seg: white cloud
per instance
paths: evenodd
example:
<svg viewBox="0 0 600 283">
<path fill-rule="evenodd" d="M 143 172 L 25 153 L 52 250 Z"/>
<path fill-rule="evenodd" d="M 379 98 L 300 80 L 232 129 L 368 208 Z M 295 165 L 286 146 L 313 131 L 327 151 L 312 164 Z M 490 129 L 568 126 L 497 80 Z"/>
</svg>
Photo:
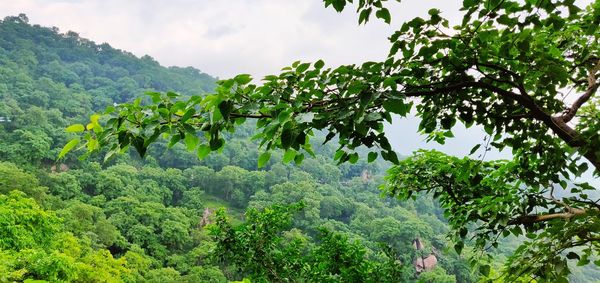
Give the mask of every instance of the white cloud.
<svg viewBox="0 0 600 283">
<path fill-rule="evenodd" d="M 136 1 L 100 0 L 94 1 L 0 0 L 0 14 L 5 16 L 26 13 L 32 22 L 46 26 L 56 26 L 63 31 L 72 30 L 85 37 L 100 43 L 107 42 L 115 47 L 129 51 L 139 56 L 148 54 L 164 65 L 193 66 L 213 75 L 227 77 L 242 72 L 260 76 L 274 72 L 296 60 L 310 60 L 323 59 L 331 65 L 347 64 L 384 58 L 388 48 L 386 37 L 392 32 L 393 28 L 375 20 L 365 26 L 358 26 L 356 14 L 351 8 L 339 15 L 332 9 L 324 9 L 322 0 L 233 0 L 229 1 L 215 0 L 193 1 L 180 0 L 170 1 Z M 394 6 L 396 16 L 394 23 L 418 14 L 425 14 L 428 7 L 440 5 L 439 1 L 428 0 L 424 1 L 410 1 Z M 456 11 L 459 1 L 450 5 L 442 3 L 450 11 Z"/>
</svg>

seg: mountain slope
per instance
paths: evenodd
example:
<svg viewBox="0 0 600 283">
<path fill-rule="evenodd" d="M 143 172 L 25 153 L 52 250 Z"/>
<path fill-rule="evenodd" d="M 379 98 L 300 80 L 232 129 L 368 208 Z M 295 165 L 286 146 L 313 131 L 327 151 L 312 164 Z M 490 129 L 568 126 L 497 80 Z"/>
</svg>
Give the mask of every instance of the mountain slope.
<svg viewBox="0 0 600 283">
<path fill-rule="evenodd" d="M 188 95 L 199 94 L 212 90 L 216 80 L 194 68 L 162 67 L 149 56 L 138 58 L 129 53 L 113 48 L 108 44 L 98 44 L 80 37 L 75 32 L 59 33 L 57 29 L 30 25 L 25 14 L 15 17 L 6 17 L 0 24 L 0 102 L 0 158 L 22 164 L 40 164 L 43 160 L 47 163 L 53 161 L 57 151 L 65 142 L 64 127 L 73 121 L 80 121 L 109 105 L 133 99 L 147 91 L 173 91 Z"/>
</svg>

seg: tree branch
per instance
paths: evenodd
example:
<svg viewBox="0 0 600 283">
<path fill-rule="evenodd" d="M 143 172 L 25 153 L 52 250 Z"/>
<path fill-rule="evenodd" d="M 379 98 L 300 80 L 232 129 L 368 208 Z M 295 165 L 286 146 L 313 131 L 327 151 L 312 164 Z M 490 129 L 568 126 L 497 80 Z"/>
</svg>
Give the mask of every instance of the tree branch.
<svg viewBox="0 0 600 283">
<path fill-rule="evenodd" d="M 432 88 L 425 90 L 420 90 L 408 91 L 401 93 L 407 97 L 419 97 L 431 95 L 444 94 L 468 88 L 472 88 L 485 89 L 493 92 L 503 97 L 516 101 L 529 110 L 533 118 L 539 120 L 545 124 L 560 138 L 567 143 L 570 147 L 578 149 L 581 154 L 598 170 L 600 170 L 600 157 L 590 150 L 587 141 L 581 139 L 579 133 L 559 117 L 554 117 L 549 114 L 543 109 L 527 94 L 523 88 L 519 88 L 519 94 L 482 81 L 467 81 L 447 85 L 443 87 Z"/>
<path fill-rule="evenodd" d="M 549 221 L 555 219 L 562 219 L 566 220 L 578 216 L 584 215 L 588 212 L 582 209 L 576 208 L 569 208 L 566 212 L 560 213 L 544 214 L 540 215 L 534 214 L 523 215 L 518 217 L 511 220 L 508 224 L 513 225 L 518 225 L 523 224 L 521 225 L 531 224 Z"/>
<path fill-rule="evenodd" d="M 584 104 L 590 99 L 600 86 L 597 81 L 596 74 L 600 69 L 600 59 L 595 67 L 591 68 L 588 75 L 588 87 L 584 93 L 575 101 L 571 107 L 567 109 L 565 113 L 559 117 L 564 123 L 571 121 L 575 116 L 580 107 Z"/>
<path fill-rule="evenodd" d="M 264 114 L 254 114 L 236 113 L 233 112 L 229 114 L 231 117 L 238 118 L 252 118 L 256 119 L 265 118 L 272 118 L 272 116 Z"/>
<path fill-rule="evenodd" d="M 519 80 L 522 78 L 516 73 L 504 67 L 493 64 L 482 62 L 476 62 L 475 65 L 478 66 L 486 67 L 492 69 L 506 73 L 512 76 L 514 79 Z"/>
</svg>

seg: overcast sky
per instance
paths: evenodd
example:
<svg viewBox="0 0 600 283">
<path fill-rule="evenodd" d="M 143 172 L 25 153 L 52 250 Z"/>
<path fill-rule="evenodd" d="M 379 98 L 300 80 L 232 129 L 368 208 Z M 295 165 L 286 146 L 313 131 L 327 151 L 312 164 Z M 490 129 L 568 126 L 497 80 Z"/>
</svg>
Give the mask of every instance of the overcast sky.
<svg viewBox="0 0 600 283">
<path fill-rule="evenodd" d="M 68 0 L 57 1 L 37 0 L 0 0 L 0 16 L 13 16 L 24 12 L 33 24 L 58 27 L 62 32 L 71 30 L 98 43 L 108 42 L 113 47 L 129 51 L 138 56 L 150 55 L 163 65 L 192 66 L 213 76 L 224 78 L 240 73 L 249 73 L 256 77 L 273 73 L 297 60 L 312 61 L 323 59 L 330 66 L 384 59 L 389 48 L 387 37 L 405 20 L 417 16 L 427 17 L 428 8 L 439 7 L 445 17 L 456 23 L 460 20 L 461 0 L 407 0 L 392 5 L 392 24 L 388 25 L 374 19 L 366 25 L 358 26 L 356 13 L 350 8 L 340 15 L 332 9 L 324 9 L 322 0 L 116 0 L 92 0 L 88 1 Z M 481 129 L 468 130 L 458 129 L 454 132 L 457 137 L 443 146 L 433 144 L 425 145 L 423 138 L 416 133 L 417 119 L 399 119 L 385 129 L 398 153 L 406 155 L 419 148 L 436 148 L 451 154 L 462 156 L 467 155 L 472 146 L 483 141 L 484 134 Z M 492 152 L 486 158 L 508 157 L 508 154 Z"/>
<path fill-rule="evenodd" d="M 133 1 L 111 0 L 89 1 L 66 0 L 60 1 L 30 0 L 0 0 L 0 14 L 5 16 L 26 13 L 32 22 L 46 26 L 56 26 L 62 31 L 74 30 L 82 36 L 100 43 L 106 42 L 117 48 L 129 51 L 139 56 L 148 54 L 164 65 L 193 66 L 214 76 L 227 77 L 239 73 L 248 73 L 260 76 L 274 72 L 296 60 L 310 60 L 323 59 L 331 65 L 359 62 L 384 58 L 388 48 L 387 37 L 402 21 L 415 15 L 426 15 L 430 7 L 441 5 L 449 16 L 457 15 L 459 1 L 408 0 L 392 7 L 396 12 L 392 27 L 378 21 L 373 21 L 365 26 L 358 26 L 356 15 L 352 8 L 340 15 L 332 9 L 324 9 L 321 0 L 175 0 L 161 1 L 155 0 Z"/>
</svg>

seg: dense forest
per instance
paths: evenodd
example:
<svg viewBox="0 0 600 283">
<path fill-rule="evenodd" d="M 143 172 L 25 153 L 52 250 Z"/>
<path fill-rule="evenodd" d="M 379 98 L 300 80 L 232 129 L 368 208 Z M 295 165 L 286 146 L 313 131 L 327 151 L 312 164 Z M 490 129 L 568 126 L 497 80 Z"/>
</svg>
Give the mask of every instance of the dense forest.
<svg viewBox="0 0 600 283">
<path fill-rule="evenodd" d="M 58 161 L 57 156 L 72 135 L 64 130 L 113 104 L 138 98 L 150 100 L 144 93 L 157 91 L 179 93 L 184 97 L 201 96 L 215 88 L 217 80 L 194 68 L 164 67 L 149 56 L 138 58 L 132 54 L 79 37 L 75 32 L 60 33 L 58 29 L 29 24 L 26 15 L 5 18 L 0 25 L 0 281 L 135 282 L 224 282 L 240 280 L 279 282 L 477 282 L 481 275 L 476 265 L 470 264 L 469 247 L 459 256 L 446 237 L 449 227 L 443 211 L 437 202 L 425 195 L 403 203 L 381 195 L 379 188 L 389 164 L 381 159 L 369 164 L 364 158 L 353 164 L 337 165 L 333 158 L 335 147 L 322 144 L 326 135 L 317 135 L 313 155 L 297 164 L 283 153 L 274 152 L 265 167 L 258 168 L 259 152 L 252 125 L 245 125 L 226 137 L 228 144 L 219 154 L 213 153 L 201 160 L 183 144 L 172 145 L 161 139 L 149 148 L 147 157 L 142 159 L 134 152 L 125 152 L 105 161 L 100 154 L 83 158 L 73 153 Z M 497 275 L 505 257 L 520 239 L 509 239 L 499 250 L 491 251 L 495 258 L 490 276 Z M 600 272 L 576 270 L 571 282 L 588 282 L 600 279 Z"/>
</svg>

